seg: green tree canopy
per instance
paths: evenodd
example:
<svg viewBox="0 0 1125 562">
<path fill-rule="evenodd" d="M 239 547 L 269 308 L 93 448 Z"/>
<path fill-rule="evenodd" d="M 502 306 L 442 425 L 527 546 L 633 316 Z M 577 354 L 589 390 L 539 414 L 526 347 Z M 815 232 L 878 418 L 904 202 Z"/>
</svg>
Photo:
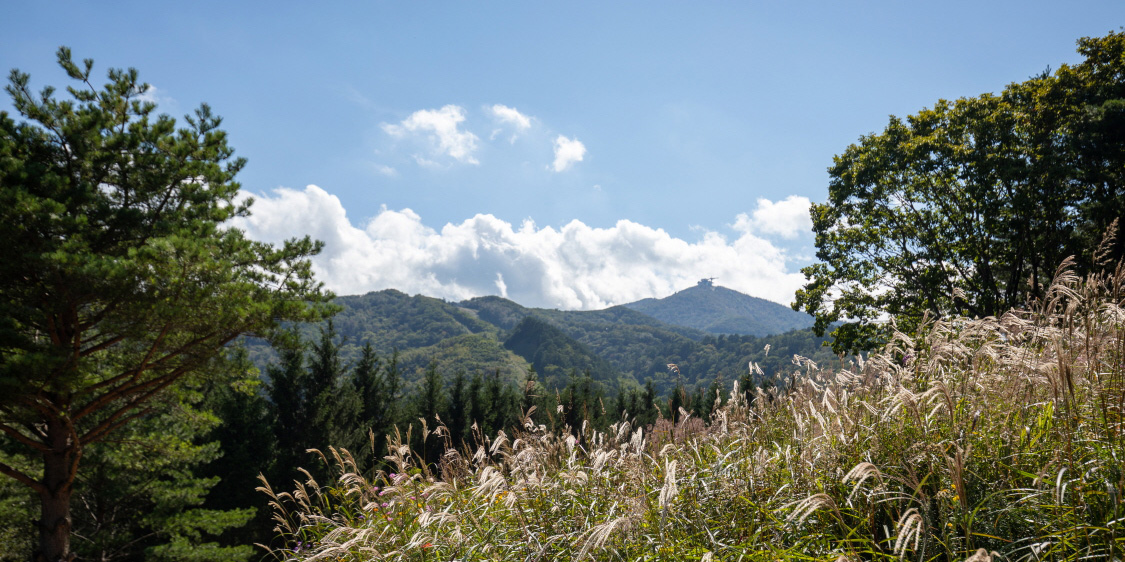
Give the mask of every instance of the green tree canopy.
<svg viewBox="0 0 1125 562">
<path fill-rule="evenodd" d="M 815 316 L 818 336 L 835 323 L 835 351 L 870 349 L 885 337 L 887 316 L 895 318 L 901 329 L 913 330 L 926 314 L 941 316 L 952 313 L 981 317 L 1000 314 L 1042 294 L 1058 265 L 1069 256 L 1077 256 L 1079 271 L 1090 271 L 1101 236 L 1125 210 L 1125 144 L 1125 33 L 1112 33 L 1105 37 L 1079 40 L 1084 62 L 1008 86 L 1000 95 L 989 94 L 938 103 L 904 119 L 893 117 L 883 133 L 867 135 L 836 158 L 830 170 L 829 201 L 811 207 L 819 262 L 803 269 L 808 283 L 797 294 L 794 306 Z M 1103 257 L 1119 260 L 1125 240 L 1121 236 Z"/>
<path fill-rule="evenodd" d="M 0 433 L 41 461 L 41 471 L 20 470 L 16 465 L 0 464 L 0 472 L 34 489 L 42 503 L 38 560 L 69 560 L 70 496 L 84 448 L 139 417 L 177 381 L 201 373 L 220 357 L 223 346 L 243 334 L 263 334 L 282 320 L 311 320 L 321 317 L 327 296 L 313 277 L 308 259 L 321 247 L 309 239 L 289 241 L 278 247 L 249 240 L 229 222 L 248 215 L 250 201 L 239 199 L 235 176 L 245 161 L 234 157 L 218 119 L 205 104 L 178 129 L 173 117 L 157 115 L 135 70 L 110 70 L 108 83 L 99 89 L 91 85 L 92 61 L 76 64 L 67 48 L 59 49 L 58 62 L 75 83 L 66 99 L 56 99 L 53 87 L 33 94 L 27 75 L 13 69 L 7 89 L 22 122 L 0 112 L 0 270 Z"/>
</svg>

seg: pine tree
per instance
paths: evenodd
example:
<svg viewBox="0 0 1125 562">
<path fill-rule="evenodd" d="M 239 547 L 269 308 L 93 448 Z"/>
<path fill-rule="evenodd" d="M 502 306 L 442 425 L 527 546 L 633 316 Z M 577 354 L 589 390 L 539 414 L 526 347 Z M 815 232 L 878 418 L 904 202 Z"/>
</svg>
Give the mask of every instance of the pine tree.
<svg viewBox="0 0 1125 562">
<path fill-rule="evenodd" d="M 274 441 L 277 447 L 274 466 L 269 479 L 274 482 L 281 481 L 286 482 L 297 475 L 296 468 L 302 465 L 307 458 L 305 451 L 313 440 L 309 434 L 308 420 L 310 416 L 308 400 L 306 394 L 308 373 L 305 368 L 304 344 L 293 330 L 286 337 L 275 340 L 274 346 L 278 353 L 278 362 L 270 365 L 266 368 L 269 379 L 267 390 L 273 410 L 274 430 Z"/>
<path fill-rule="evenodd" d="M 641 426 L 646 426 L 652 424 L 656 421 L 659 411 L 656 403 L 657 399 L 655 387 L 653 380 L 651 378 L 646 381 L 643 394 L 641 396 L 640 404 L 636 414 L 637 424 Z"/>
<path fill-rule="evenodd" d="M 414 437 L 420 440 L 420 450 L 427 463 L 436 463 L 443 452 L 444 446 L 441 437 L 432 433 L 438 426 L 438 415 L 444 407 L 444 393 L 442 376 L 437 370 L 437 361 L 432 359 L 424 373 L 422 383 L 416 398 L 415 411 L 416 417 L 424 421 L 429 433 L 418 432 Z"/>
<path fill-rule="evenodd" d="M 368 439 L 360 424 L 361 400 L 354 383 L 346 379 L 333 324 L 329 322 L 322 328 L 320 336 L 310 350 L 295 330 L 276 342 L 280 363 L 267 367 L 271 381 L 269 393 L 274 409 L 275 434 L 278 450 L 273 478 L 285 481 L 296 476 L 298 468 L 304 468 L 317 476 L 323 476 L 327 468 L 306 451 L 313 449 L 327 451 L 328 447 L 342 448 L 359 453 Z"/>
<path fill-rule="evenodd" d="M 582 399 L 577 378 L 576 371 L 572 369 L 568 377 L 568 383 L 565 390 L 562 395 L 562 402 L 564 405 L 564 420 L 566 425 L 572 433 L 577 434 L 581 431 L 581 426 L 583 419 L 583 410 L 585 405 Z"/>
<path fill-rule="evenodd" d="M 698 385 L 687 397 L 684 408 L 692 415 L 701 419 L 705 419 L 706 409 L 705 403 L 706 401 L 706 388 L 702 385 Z"/>
<path fill-rule="evenodd" d="M 705 409 L 700 410 L 704 420 L 709 422 L 712 414 L 716 407 L 716 401 L 719 406 L 726 404 L 727 398 L 727 393 L 722 375 L 718 374 L 713 380 L 707 391 L 705 403 Z"/>
<path fill-rule="evenodd" d="M 466 379 L 466 372 L 462 369 L 458 369 L 455 374 L 450 393 L 450 397 L 444 418 L 451 434 L 452 443 L 455 448 L 460 448 L 463 444 L 467 428 L 468 410 L 469 403 L 471 402 Z"/>
<path fill-rule="evenodd" d="M 620 389 L 615 397 L 613 408 L 614 422 L 619 421 L 624 416 L 628 416 L 628 410 L 629 408 L 627 395 L 631 394 L 631 389 Z"/>
<path fill-rule="evenodd" d="M 346 375 L 333 321 L 329 320 L 322 329 L 319 341 L 312 347 L 309 363 L 309 376 L 305 379 L 309 385 L 304 396 L 309 404 L 309 422 L 311 426 L 309 447 L 327 452 L 328 446 L 358 452 L 366 440 L 366 432 L 359 426 L 360 400 L 354 384 L 346 384 Z"/>
<path fill-rule="evenodd" d="M 205 104 L 178 129 L 173 118 L 155 113 L 156 104 L 145 100 L 149 85 L 141 83 L 135 70 L 110 69 L 108 83 L 101 90 L 92 85 L 93 61 L 74 62 L 69 49 L 59 48 L 58 63 L 75 82 L 64 100 L 55 99 L 53 87 L 33 93 L 28 75 L 13 70 L 7 90 L 23 123 L 0 111 L 0 237 L 5 246 L 0 271 L 0 446 L 19 444 L 21 457 L 38 459 L 40 470 L 24 471 L 24 462 L 0 462 L 0 472 L 33 490 L 40 502 L 38 560 L 71 560 L 72 496 L 86 448 L 124 430 L 186 379 L 210 376 L 226 345 L 245 334 L 266 334 L 283 322 L 321 319 L 328 296 L 314 280 L 308 259 L 322 247 L 307 238 L 277 246 L 250 240 L 229 221 L 249 215 L 250 201 L 240 199 L 235 177 L 246 161 L 235 157 L 217 118 Z"/>
<path fill-rule="evenodd" d="M 384 386 L 386 390 L 385 402 L 386 406 L 383 426 L 384 432 L 389 433 L 402 421 L 402 412 L 401 397 L 402 379 L 399 364 L 399 350 L 395 348 L 384 372 Z M 376 435 L 376 440 L 385 439 L 385 435 Z"/>
<path fill-rule="evenodd" d="M 538 380 L 538 375 L 533 365 L 530 365 L 520 396 L 520 402 L 519 406 L 522 412 L 526 413 L 531 407 L 539 405 L 539 398 L 542 393 L 542 388 Z"/>
<path fill-rule="evenodd" d="M 443 384 L 442 377 L 437 370 L 437 361 L 432 359 L 424 372 L 421 387 L 418 395 L 415 414 L 433 427 L 438 415 L 443 407 Z"/>
<path fill-rule="evenodd" d="M 358 430 L 374 435 L 373 449 L 365 454 L 352 451 L 361 469 L 366 469 L 369 465 L 378 464 L 378 460 L 385 456 L 385 435 L 389 427 L 386 384 L 383 376 L 381 362 L 370 342 L 366 341 L 361 351 L 361 355 L 353 370 L 352 381 L 360 402 L 358 417 Z M 370 454 L 372 458 L 368 459 L 366 454 Z"/>
<path fill-rule="evenodd" d="M 487 422 L 487 434 L 494 434 L 498 431 L 507 429 L 508 421 L 511 416 L 511 404 L 505 392 L 504 384 L 500 376 L 500 370 L 496 369 L 487 382 L 487 399 L 490 407 L 486 414 Z"/>
<path fill-rule="evenodd" d="M 469 413 L 469 423 L 470 427 L 475 424 L 480 432 L 487 434 L 486 421 L 487 415 L 491 407 L 488 397 L 484 391 L 484 383 L 483 378 L 479 372 L 474 375 L 469 384 L 468 393 L 471 401 L 471 405 Z"/>
<path fill-rule="evenodd" d="M 246 526 L 228 530 L 221 536 L 223 544 L 241 545 L 268 544 L 273 537 L 274 522 L 267 504 L 267 497 L 255 489 L 260 485 L 259 474 L 272 475 L 278 448 L 274 432 L 275 414 L 254 368 L 247 366 L 246 371 L 254 376 L 212 386 L 208 391 L 206 405 L 218 418 L 219 424 L 210 434 L 219 444 L 221 455 L 203 467 L 200 474 L 219 479 L 209 492 L 204 508 L 222 510 L 255 508 L 254 516 Z"/>
<path fill-rule="evenodd" d="M 681 381 L 677 380 L 677 383 L 671 394 L 668 403 L 668 419 L 678 423 L 681 417 L 679 410 L 684 407 L 690 407 L 686 391 Z"/>
</svg>

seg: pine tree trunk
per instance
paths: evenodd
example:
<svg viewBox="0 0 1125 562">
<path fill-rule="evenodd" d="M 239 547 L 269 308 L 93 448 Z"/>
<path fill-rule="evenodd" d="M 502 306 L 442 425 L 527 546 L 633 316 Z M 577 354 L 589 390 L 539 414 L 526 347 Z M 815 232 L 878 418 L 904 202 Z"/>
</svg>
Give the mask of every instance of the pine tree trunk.
<svg viewBox="0 0 1125 562">
<path fill-rule="evenodd" d="M 39 547 L 34 559 L 37 562 L 68 562 L 74 559 L 69 542 L 71 528 L 70 503 L 73 486 L 74 465 L 78 462 L 80 451 L 79 444 L 72 439 L 73 432 L 68 419 L 63 418 L 54 418 L 47 425 L 47 439 L 51 446 L 51 450 L 44 454 L 44 470 L 43 481 L 44 489 L 40 491 L 41 510 Z"/>
</svg>

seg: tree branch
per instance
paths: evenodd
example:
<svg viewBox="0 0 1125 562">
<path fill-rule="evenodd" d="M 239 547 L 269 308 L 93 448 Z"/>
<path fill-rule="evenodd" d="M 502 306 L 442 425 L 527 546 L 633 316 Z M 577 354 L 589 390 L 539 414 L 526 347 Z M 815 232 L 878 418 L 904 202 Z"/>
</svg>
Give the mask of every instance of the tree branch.
<svg viewBox="0 0 1125 562">
<path fill-rule="evenodd" d="M 28 437 L 21 432 L 7 424 L 0 424 L 0 431 L 7 434 L 19 442 L 29 447 L 38 451 L 45 452 L 49 451 L 50 447 L 42 443 L 36 441 Z"/>
<path fill-rule="evenodd" d="M 119 335 L 94 345 L 81 350 L 81 354 L 84 356 L 103 350 L 125 340 L 126 336 Z"/>
<path fill-rule="evenodd" d="M 107 391 L 102 395 L 94 399 L 71 416 L 76 421 L 87 416 L 114 401 L 142 391 L 154 383 L 158 384 L 166 375 L 133 385 L 129 385 L 126 381 L 135 381 L 146 371 L 154 371 L 163 367 L 165 362 L 169 362 L 193 349 L 208 339 L 219 335 L 212 333 L 195 339 L 166 354 L 143 369 L 139 366 L 128 370 L 112 378 L 87 388 L 81 394 L 86 394 L 119 383 L 123 384 Z M 236 335 L 223 336 L 214 344 L 219 349 L 234 339 Z M 174 376 L 178 377 L 187 372 L 185 367 L 195 367 L 195 364 L 187 364 L 173 369 Z"/>
<path fill-rule="evenodd" d="M 91 443 L 98 441 L 103 437 L 128 423 L 133 420 L 153 412 L 151 408 L 146 408 L 140 409 L 129 415 L 116 419 L 129 410 L 136 408 L 138 404 L 146 400 L 142 397 L 132 402 L 128 405 L 120 409 L 112 415 L 104 422 L 93 428 L 84 435 L 79 438 L 79 442 L 85 445 Z"/>
<path fill-rule="evenodd" d="M 29 476 L 5 463 L 0 462 L 0 474 L 4 474 L 11 477 L 29 487 L 38 493 L 44 493 L 47 491 L 46 487 Z"/>
</svg>

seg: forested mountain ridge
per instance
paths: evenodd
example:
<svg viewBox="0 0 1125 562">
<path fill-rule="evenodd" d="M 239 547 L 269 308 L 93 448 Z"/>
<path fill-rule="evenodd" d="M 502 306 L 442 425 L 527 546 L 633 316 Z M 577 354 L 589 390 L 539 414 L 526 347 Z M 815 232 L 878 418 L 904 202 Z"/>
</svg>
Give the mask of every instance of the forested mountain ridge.
<svg viewBox="0 0 1125 562">
<path fill-rule="evenodd" d="M 448 377 L 460 369 L 470 374 L 500 371 L 502 379 L 521 384 L 533 367 L 546 388 L 564 387 L 571 376 L 588 373 L 602 391 L 612 395 L 622 389 L 638 389 L 650 379 L 662 395 L 680 383 L 689 389 L 708 386 L 718 377 L 728 382 L 747 374 L 750 360 L 761 365 L 768 378 L 788 372 L 794 353 L 823 362 L 834 359 L 808 329 L 762 337 L 747 335 L 715 335 L 693 328 L 670 324 L 623 305 L 595 311 L 566 311 L 530 308 L 497 296 L 479 297 L 456 303 L 390 289 L 361 295 L 339 297 L 334 301 L 341 309 L 332 322 L 342 341 L 341 350 L 344 360 L 354 362 L 363 343 L 370 342 L 377 353 L 386 358 L 396 351 L 406 387 L 412 388 L 432 361 Z M 264 346 L 251 344 L 256 361 L 262 365 L 272 359 Z M 720 286 L 720 295 L 733 302 L 723 291 L 750 298 Z M 310 336 L 318 330 L 311 325 L 304 329 Z M 712 311 L 718 309 L 717 300 L 709 305 Z M 744 309 L 737 309 L 727 316 L 735 316 Z M 676 364 L 678 374 L 668 368 Z"/>
<path fill-rule="evenodd" d="M 402 350 L 430 346 L 448 338 L 468 333 L 497 333 L 498 327 L 493 323 L 480 319 L 474 311 L 434 298 L 421 295 L 410 296 L 394 289 L 389 289 L 360 295 L 338 297 L 335 302 L 343 308 L 333 319 L 340 333 L 354 340 L 369 341 L 381 353 L 388 353 L 395 348 Z"/>
<path fill-rule="evenodd" d="M 539 375 L 539 379 L 546 388 L 560 388 L 566 386 L 571 372 L 589 373 L 591 378 L 615 390 L 618 385 L 619 370 L 584 344 L 568 336 L 548 320 L 534 315 L 529 315 L 516 325 L 504 342 L 504 347 L 520 356 L 533 366 Z"/>
<path fill-rule="evenodd" d="M 731 334 L 765 336 L 811 327 L 815 321 L 812 316 L 766 300 L 751 296 L 723 287 L 714 285 L 710 279 L 703 279 L 697 285 L 661 299 L 650 298 L 622 305 L 664 322 L 693 328 L 713 334 Z"/>
</svg>

